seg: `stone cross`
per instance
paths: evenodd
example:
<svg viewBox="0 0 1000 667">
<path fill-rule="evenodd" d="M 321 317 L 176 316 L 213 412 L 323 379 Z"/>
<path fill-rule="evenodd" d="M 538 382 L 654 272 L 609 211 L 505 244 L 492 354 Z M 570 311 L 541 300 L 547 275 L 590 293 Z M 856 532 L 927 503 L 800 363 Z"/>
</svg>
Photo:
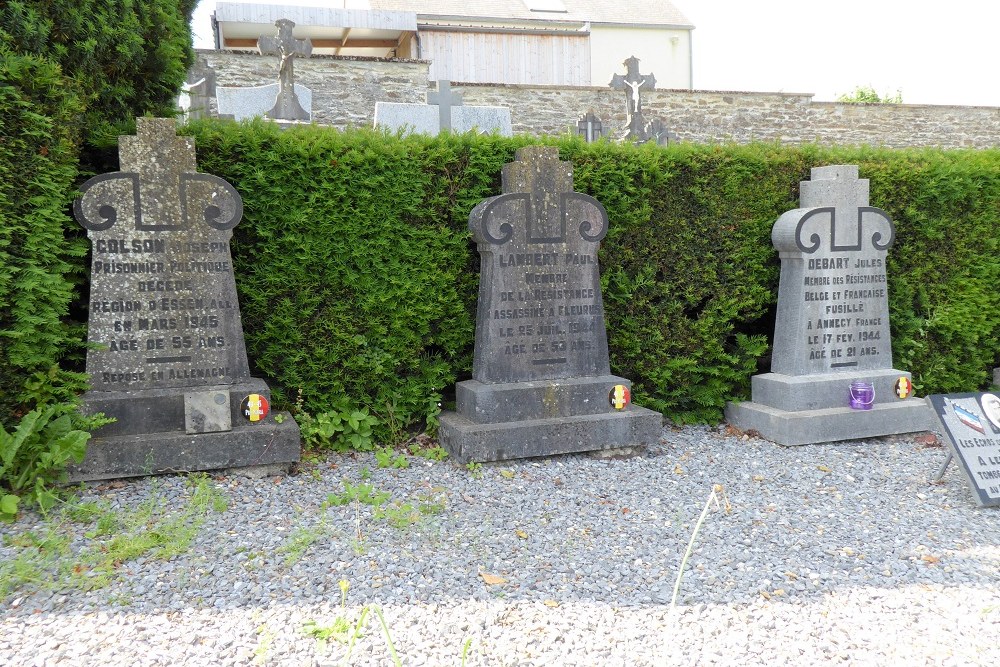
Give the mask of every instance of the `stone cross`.
<svg viewBox="0 0 1000 667">
<path fill-rule="evenodd" d="M 210 99 L 216 95 L 216 73 L 203 56 L 199 56 L 196 62 L 188 72 L 185 82 L 181 87 L 181 91 L 178 100 L 178 105 L 181 110 L 184 120 L 189 118 L 196 119 L 210 116 Z"/>
<path fill-rule="evenodd" d="M 626 90 L 626 111 L 629 116 L 641 113 L 641 105 L 640 90 L 654 90 L 656 81 L 654 74 L 640 75 L 639 70 L 639 60 L 633 56 L 624 61 L 627 71 L 626 75 L 615 74 L 610 84 L 614 90 Z"/>
<path fill-rule="evenodd" d="M 577 123 L 579 135 L 584 137 L 588 143 L 596 141 L 602 136 L 603 132 L 602 122 L 595 114 L 593 110 L 589 110 Z"/>
<path fill-rule="evenodd" d="M 649 122 L 646 130 L 649 137 L 652 140 L 658 145 L 663 146 L 669 145 L 670 141 L 678 141 L 678 135 L 671 131 L 666 124 L 661 119 L 657 118 Z"/>
<path fill-rule="evenodd" d="M 894 226 L 888 213 L 869 205 L 869 181 L 858 177 L 858 166 L 836 165 L 812 169 L 811 179 L 800 184 L 800 208 L 783 214 L 772 229 L 772 241 L 782 260 L 771 372 L 794 376 L 857 370 L 891 369 L 892 361 L 887 296 L 886 255 L 894 240 Z"/>
<path fill-rule="evenodd" d="M 427 104 L 439 106 L 440 130 L 450 130 L 452 126 L 451 119 L 451 110 L 452 106 L 462 106 L 463 102 L 462 94 L 458 92 L 452 93 L 449 80 L 439 80 L 437 91 L 428 92 L 426 98 Z"/>
<path fill-rule="evenodd" d="M 279 91 L 273 108 L 266 114 L 269 118 L 287 120 L 309 120 L 311 114 L 302 108 L 295 93 L 293 62 L 295 56 L 309 57 L 313 48 L 310 40 L 295 39 L 292 33 L 295 23 L 287 19 L 279 19 L 275 24 L 278 29 L 278 36 L 261 36 L 258 41 L 258 49 L 262 55 L 276 55 L 280 56 L 279 73 Z"/>
</svg>

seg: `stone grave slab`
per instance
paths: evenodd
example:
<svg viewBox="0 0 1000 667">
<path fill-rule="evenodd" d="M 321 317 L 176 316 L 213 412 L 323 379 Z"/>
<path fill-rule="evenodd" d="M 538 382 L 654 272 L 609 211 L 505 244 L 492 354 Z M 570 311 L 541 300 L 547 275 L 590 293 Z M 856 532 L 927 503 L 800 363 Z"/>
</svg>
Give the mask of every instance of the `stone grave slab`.
<svg viewBox="0 0 1000 667">
<path fill-rule="evenodd" d="M 236 121 L 251 119 L 255 117 L 265 117 L 275 104 L 279 91 L 279 83 L 260 86 L 238 87 L 216 86 L 216 97 L 217 109 L 220 116 L 231 115 Z M 293 87 L 299 104 L 310 113 L 306 120 L 311 118 L 312 89 L 295 83 Z"/>
<path fill-rule="evenodd" d="M 376 102 L 374 126 L 396 132 L 425 134 L 435 136 L 443 129 L 458 133 L 473 131 L 486 134 L 497 132 L 503 136 L 512 136 L 511 110 L 505 107 L 465 106 L 460 93 L 451 90 L 449 81 L 438 81 L 438 91 L 427 92 L 427 104 Z"/>
<path fill-rule="evenodd" d="M 934 415 L 950 451 L 948 462 L 956 458 L 978 506 L 1000 506 L 1000 396 L 995 392 L 929 395 L 926 400 Z"/>
<path fill-rule="evenodd" d="M 785 445 L 808 444 L 929 430 L 933 419 L 924 401 L 913 398 L 910 374 L 893 368 L 887 296 L 886 257 L 896 235 L 890 215 L 869 205 L 869 180 L 859 178 L 857 165 L 837 165 L 812 169 L 811 180 L 801 182 L 801 207 L 780 216 L 772 230 L 772 243 L 779 252 L 781 267 L 771 372 L 751 377 L 752 402 L 731 403 L 726 410 L 727 420 L 739 429 L 758 431 L 766 438 Z M 857 407 L 851 408 L 852 384 Z"/>
<path fill-rule="evenodd" d="M 646 445 L 659 440 L 662 423 L 661 414 L 631 404 L 631 382 L 610 372 L 597 254 L 608 227 L 607 213 L 596 199 L 572 191 L 572 163 L 559 161 L 557 147 L 528 146 L 517 151 L 516 161 L 503 167 L 503 194 L 483 201 L 470 214 L 469 226 L 482 257 L 472 380 L 461 382 L 456 387 L 456 412 L 441 413 L 439 435 L 442 444 L 459 462 L 500 460 Z"/>
<path fill-rule="evenodd" d="M 93 177 L 80 188 L 83 193 L 74 203 L 74 213 L 93 243 L 87 363 L 92 389 L 83 396 L 85 410 L 114 416 L 118 421 L 97 431 L 89 444 L 86 460 L 70 469 L 71 481 L 189 470 L 202 470 L 293 462 L 299 459 L 299 430 L 289 415 L 280 425 L 271 414 L 253 421 L 244 415 L 240 406 L 248 396 L 270 401 L 270 392 L 264 381 L 250 377 L 229 246 L 232 230 L 242 216 L 242 200 L 234 188 L 221 178 L 197 172 L 193 138 L 175 136 L 174 119 L 138 118 L 137 135 L 120 137 L 119 148 L 121 171 Z"/>
</svg>

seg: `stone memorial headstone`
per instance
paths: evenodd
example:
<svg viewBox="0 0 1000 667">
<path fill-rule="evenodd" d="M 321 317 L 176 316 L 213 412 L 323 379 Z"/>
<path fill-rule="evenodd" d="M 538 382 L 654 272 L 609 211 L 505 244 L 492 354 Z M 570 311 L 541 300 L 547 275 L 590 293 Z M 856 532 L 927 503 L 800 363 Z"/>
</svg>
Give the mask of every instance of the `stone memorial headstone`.
<svg viewBox="0 0 1000 667">
<path fill-rule="evenodd" d="M 979 507 L 1000 506 L 1000 397 L 995 392 L 927 396 L 926 400 L 933 410 L 938 423 L 951 452 L 948 460 L 956 458 Z"/>
<path fill-rule="evenodd" d="M 666 146 L 678 140 L 678 136 L 673 132 L 669 128 L 661 119 L 657 118 L 648 123 L 646 133 L 650 140 L 661 146 Z"/>
<path fill-rule="evenodd" d="M 573 191 L 572 163 L 560 161 L 557 147 L 530 146 L 517 150 L 516 161 L 503 167 L 503 194 L 483 201 L 470 214 L 469 226 L 481 252 L 481 272 L 472 380 L 457 384 L 457 412 L 444 412 L 440 418 L 440 442 L 459 461 L 489 461 L 643 445 L 659 440 L 662 420 L 658 413 L 630 404 L 630 381 L 611 375 L 598 267 L 598 248 L 608 229 L 607 213 L 596 199 Z"/>
<path fill-rule="evenodd" d="M 913 398 L 909 373 L 893 369 L 887 300 L 886 255 L 894 240 L 894 225 L 886 212 L 868 205 L 869 180 L 858 178 L 858 166 L 840 165 L 812 169 L 812 179 L 801 183 L 801 208 L 780 215 L 772 230 L 772 243 L 779 252 L 781 267 L 771 372 L 752 377 L 752 401 L 728 405 L 725 416 L 737 428 L 756 430 L 766 438 L 787 445 L 825 442 L 927 430 L 931 425 L 931 415 L 923 401 Z"/>
<path fill-rule="evenodd" d="M 593 110 L 590 110 L 577 122 L 578 134 L 584 138 L 587 143 L 595 142 L 603 136 L 603 128 L 601 120 L 595 114 Z"/>
<path fill-rule="evenodd" d="M 641 90 L 655 90 L 656 77 L 652 74 L 643 75 L 639 73 L 639 60 L 632 55 L 623 62 L 627 71 L 625 75 L 615 74 L 609 85 L 616 90 L 624 90 L 626 94 L 626 105 L 627 125 L 620 138 L 623 141 L 642 143 L 649 140 L 647 132 L 646 122 L 642 113 Z"/>
<path fill-rule="evenodd" d="M 183 119 L 195 119 L 209 117 L 211 109 L 211 100 L 216 94 L 216 73 L 203 56 L 199 56 L 195 64 L 189 70 L 178 99 L 178 106 L 181 110 Z"/>
<path fill-rule="evenodd" d="M 427 92 L 427 104 L 376 102 L 374 126 L 394 131 L 412 132 L 434 136 L 444 129 L 459 133 L 474 131 L 481 133 L 496 132 L 503 136 L 512 136 L 512 126 L 510 109 L 505 107 L 464 106 L 461 93 L 451 90 L 449 81 L 443 80 L 438 82 L 438 90 Z"/>
<path fill-rule="evenodd" d="M 232 230 L 242 217 L 242 200 L 234 188 L 221 178 L 197 172 L 193 138 L 175 136 L 174 119 L 137 118 L 137 136 L 122 136 L 119 143 L 120 171 L 93 177 L 80 188 L 83 193 L 74 203 L 75 218 L 87 229 L 93 249 L 87 363 L 92 389 L 84 395 L 85 410 L 114 417 L 118 421 L 97 431 L 89 443 L 86 460 L 70 469 L 72 480 L 109 478 L 185 470 L 200 470 L 289 463 L 299 459 L 299 430 L 290 416 L 279 425 L 267 408 L 271 392 L 263 381 L 250 377 L 229 246 Z M 251 416 L 242 406 L 245 401 L 255 405 L 257 414 Z"/>
<path fill-rule="evenodd" d="M 461 107 L 463 103 L 463 98 L 461 93 L 451 91 L 450 82 L 446 80 L 439 80 L 437 91 L 428 92 L 426 97 L 428 105 L 434 105 L 438 106 L 439 112 L 439 128 L 442 130 L 451 130 L 452 107 Z"/>
<path fill-rule="evenodd" d="M 262 86 L 234 87 L 216 86 L 216 97 L 218 113 L 220 118 L 227 118 L 239 121 L 259 117 L 265 117 L 274 104 L 279 88 L 279 84 L 270 84 Z M 311 109 L 312 95 L 312 90 L 301 84 L 295 83 L 294 88 L 297 98 L 305 109 Z M 287 123 L 291 124 L 299 121 L 286 121 L 276 120 L 278 124 Z"/>
<path fill-rule="evenodd" d="M 294 60 L 296 56 L 308 57 L 312 51 L 312 45 L 309 39 L 295 39 L 292 34 L 295 23 L 287 19 L 280 19 L 274 23 L 278 30 L 278 36 L 261 36 L 258 41 L 258 49 L 262 55 L 279 55 L 279 72 L 278 91 L 273 107 L 265 114 L 270 118 L 278 120 L 309 121 L 312 115 L 300 104 L 294 84 Z"/>
</svg>

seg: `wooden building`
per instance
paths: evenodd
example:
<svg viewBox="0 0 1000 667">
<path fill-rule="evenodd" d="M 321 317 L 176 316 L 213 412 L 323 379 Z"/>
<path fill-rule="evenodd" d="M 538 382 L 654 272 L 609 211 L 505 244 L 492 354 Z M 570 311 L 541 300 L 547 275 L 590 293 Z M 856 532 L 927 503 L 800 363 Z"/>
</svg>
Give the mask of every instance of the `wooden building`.
<svg viewBox="0 0 1000 667">
<path fill-rule="evenodd" d="M 331 0 L 319 6 L 219 2 L 212 20 L 217 49 L 255 49 L 257 37 L 274 32 L 274 21 L 284 17 L 296 23 L 294 37 L 312 39 L 315 54 L 410 58 L 431 61 L 429 78 L 459 82 L 589 86 L 607 86 L 615 73 L 623 73 L 623 61 L 633 55 L 641 60 L 642 70 L 655 73 L 658 88 L 691 89 L 691 32 L 694 26 L 667 0 L 508 0 L 503 2 L 474 0 Z"/>
</svg>

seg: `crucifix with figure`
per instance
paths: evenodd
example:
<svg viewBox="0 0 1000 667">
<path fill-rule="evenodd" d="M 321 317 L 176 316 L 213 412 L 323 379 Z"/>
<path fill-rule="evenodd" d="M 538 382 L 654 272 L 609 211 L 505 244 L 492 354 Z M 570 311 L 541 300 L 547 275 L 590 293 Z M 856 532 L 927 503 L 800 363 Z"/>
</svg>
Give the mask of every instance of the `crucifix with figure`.
<svg viewBox="0 0 1000 667">
<path fill-rule="evenodd" d="M 280 56 L 279 73 L 279 90 L 274 106 L 266 114 L 269 118 L 287 120 L 310 120 L 310 114 L 302 108 L 295 93 L 293 62 L 295 56 L 309 57 L 313 48 L 310 39 L 295 39 L 292 33 L 295 23 L 287 19 L 280 19 L 274 23 L 278 30 L 278 36 L 261 36 L 258 41 L 258 49 L 262 55 L 276 55 Z"/>
<path fill-rule="evenodd" d="M 627 70 L 625 75 L 615 74 L 612 79 L 610 85 L 614 90 L 624 90 L 626 94 L 626 110 L 628 125 L 625 138 L 643 140 L 647 139 L 644 129 L 645 122 L 642 113 L 640 90 L 654 90 L 656 81 L 655 77 L 652 73 L 644 75 L 639 73 L 639 61 L 636 57 L 632 56 L 623 62 Z"/>
</svg>

